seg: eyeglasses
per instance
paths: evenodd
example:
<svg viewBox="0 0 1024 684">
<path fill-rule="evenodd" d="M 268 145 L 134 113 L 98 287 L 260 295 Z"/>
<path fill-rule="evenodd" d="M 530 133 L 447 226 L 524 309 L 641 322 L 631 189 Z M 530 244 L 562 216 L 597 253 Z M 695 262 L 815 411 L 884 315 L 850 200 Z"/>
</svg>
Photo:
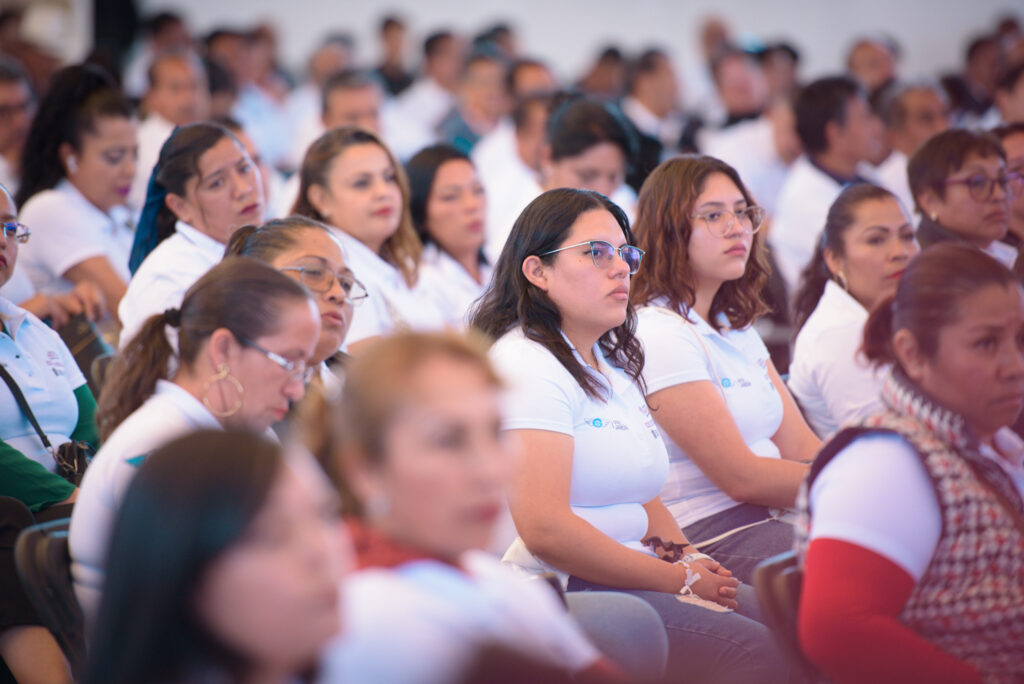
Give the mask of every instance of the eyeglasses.
<svg viewBox="0 0 1024 684">
<path fill-rule="evenodd" d="M 693 216 L 693 219 L 699 219 L 703 220 L 708 231 L 717 237 L 725 237 L 733 229 L 737 221 L 748 228 L 752 234 L 757 232 L 762 226 L 766 216 L 766 210 L 759 206 L 751 206 L 734 212 L 724 209 L 711 211 Z"/>
<path fill-rule="evenodd" d="M 312 292 L 323 293 L 330 291 L 336 281 L 345 294 L 344 300 L 356 307 L 369 296 L 363 284 L 352 276 L 337 274 L 328 269 L 309 266 L 293 266 L 279 269 L 281 271 L 295 271 L 299 273 L 299 281 Z"/>
<path fill-rule="evenodd" d="M 977 174 L 966 178 L 945 180 L 944 186 L 948 186 L 961 184 L 966 186 L 971 197 L 978 202 L 985 202 L 991 198 L 996 184 L 998 183 L 1006 195 L 1016 197 L 1024 190 L 1024 172 L 1009 172 L 995 178 L 982 174 Z"/>
<path fill-rule="evenodd" d="M 275 352 L 268 350 L 261 346 L 241 336 L 235 335 L 240 344 L 257 351 L 264 355 L 265 357 L 286 371 L 289 375 L 289 380 L 300 380 L 305 384 L 310 381 L 314 373 L 315 368 L 307 366 L 306 360 L 300 360 L 292 361 Z"/>
<path fill-rule="evenodd" d="M 2 223 L 3 231 L 6 239 L 13 239 L 22 244 L 27 243 L 31 234 L 31 232 L 27 226 L 18 222 L 9 221 Z"/>
<path fill-rule="evenodd" d="M 616 254 L 626 263 L 630 275 L 636 275 L 645 251 L 631 245 L 624 245 L 617 248 L 608 242 L 601 240 L 592 240 L 567 246 L 546 252 L 538 256 L 545 256 L 569 249 L 584 246 L 588 246 L 594 265 L 602 269 L 607 269 L 612 265 Z"/>
</svg>

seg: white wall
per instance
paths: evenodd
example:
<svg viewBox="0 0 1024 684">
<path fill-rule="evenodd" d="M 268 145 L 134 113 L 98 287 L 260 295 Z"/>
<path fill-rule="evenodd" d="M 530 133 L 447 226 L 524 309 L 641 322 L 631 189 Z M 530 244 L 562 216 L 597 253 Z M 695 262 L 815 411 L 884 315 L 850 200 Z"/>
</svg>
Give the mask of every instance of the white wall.
<svg viewBox="0 0 1024 684">
<path fill-rule="evenodd" d="M 673 0 L 389 0 L 385 3 L 350 0 L 137 0 L 143 14 L 164 8 L 181 10 L 196 32 L 204 32 L 218 24 L 245 25 L 268 19 L 279 29 L 283 59 L 288 66 L 300 67 L 311 46 L 327 32 L 340 29 L 352 32 L 359 39 L 359 56 L 365 60 L 376 59 L 375 25 L 381 14 L 394 10 L 406 17 L 417 45 L 424 34 L 443 25 L 473 33 L 495 19 L 508 20 L 517 28 L 523 52 L 547 59 L 564 79 L 575 79 L 603 43 L 613 41 L 630 50 L 656 42 L 674 55 L 685 74 L 696 65 L 696 33 L 700 20 L 712 11 L 728 20 L 737 32 L 767 39 L 787 38 L 799 47 L 804 59 L 804 77 L 813 77 L 841 68 L 847 44 L 862 32 L 885 31 L 896 37 L 904 47 L 904 75 L 925 76 L 958 66 L 967 40 L 976 33 L 991 28 L 996 17 L 1013 10 L 1024 19 L 1019 0 L 856 0 L 842 3 L 828 0 L 719 0 L 696 3 Z"/>
</svg>

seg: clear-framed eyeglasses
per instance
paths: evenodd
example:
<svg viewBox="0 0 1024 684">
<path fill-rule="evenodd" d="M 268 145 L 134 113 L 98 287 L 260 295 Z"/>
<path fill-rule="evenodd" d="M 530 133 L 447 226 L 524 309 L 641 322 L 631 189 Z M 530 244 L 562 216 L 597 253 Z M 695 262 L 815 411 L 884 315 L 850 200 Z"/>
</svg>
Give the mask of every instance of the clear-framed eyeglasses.
<svg viewBox="0 0 1024 684">
<path fill-rule="evenodd" d="M 691 217 L 695 220 L 701 220 L 711 234 L 717 237 L 726 237 L 737 223 L 752 233 L 757 233 L 763 224 L 767 213 L 763 207 L 757 206 L 750 206 L 743 209 L 732 211 L 725 209 L 716 209 Z"/>
<path fill-rule="evenodd" d="M 587 246 L 595 266 L 605 270 L 613 265 L 616 254 L 628 266 L 630 275 L 636 275 L 645 251 L 631 245 L 624 245 L 620 247 L 615 247 L 607 241 L 599 240 L 592 240 L 567 246 L 546 252 L 538 256 L 545 256 L 573 248 Z"/>
<path fill-rule="evenodd" d="M 291 271 L 298 272 L 300 282 L 312 292 L 323 293 L 330 291 L 336 281 L 345 294 L 345 300 L 354 306 L 359 306 L 369 295 L 362 283 L 349 274 L 337 274 L 327 268 L 321 266 L 301 265 L 280 268 L 279 271 Z"/>
<path fill-rule="evenodd" d="M 303 384 L 307 384 L 312 378 L 316 368 L 308 366 L 305 360 L 298 360 L 292 361 L 277 353 L 269 350 L 256 343 L 241 336 L 235 335 L 236 338 L 241 345 L 259 352 L 269 360 L 277 365 L 287 372 L 290 380 L 300 380 Z"/>
<path fill-rule="evenodd" d="M 19 243 L 24 244 L 28 242 L 31 232 L 27 226 L 21 223 L 14 221 L 7 221 L 2 223 L 2 228 L 4 233 L 4 237 L 9 240 L 13 239 Z"/>
</svg>

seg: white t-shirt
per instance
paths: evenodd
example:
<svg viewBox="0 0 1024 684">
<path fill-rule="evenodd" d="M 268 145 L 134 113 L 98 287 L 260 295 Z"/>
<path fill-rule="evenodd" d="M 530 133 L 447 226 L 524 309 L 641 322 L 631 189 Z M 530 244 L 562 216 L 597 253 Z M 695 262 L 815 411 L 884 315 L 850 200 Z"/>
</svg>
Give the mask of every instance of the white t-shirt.
<svg viewBox="0 0 1024 684">
<path fill-rule="evenodd" d="M 58 334 L 29 312 L 0 296 L 0 319 L 7 332 L 0 331 L 0 362 L 18 385 L 44 433 L 55 447 L 69 441 L 78 421 L 79 413 L 74 390 L 87 383 L 71 353 Z M 5 383 L 0 380 L 0 440 L 51 471 L 56 467 L 52 454 L 46 449 Z"/>
<path fill-rule="evenodd" d="M 902 437 L 891 434 L 876 434 L 859 437 L 835 456 L 821 472 L 810 489 L 809 502 L 812 513 L 810 539 L 829 538 L 856 544 L 884 557 L 903 568 L 916 581 L 922 576 L 932 559 L 941 534 L 942 518 L 934 487 L 919 456 Z M 986 445 L 982 447 L 981 454 L 999 464 L 1012 480 L 1018 492 L 1024 497 L 1024 442 L 1007 427 L 995 434 L 995 441 L 1003 453 L 1010 454 L 1009 460 L 1002 458 Z"/>
<path fill-rule="evenodd" d="M 868 311 L 836 283 L 830 280 L 826 285 L 821 298 L 796 338 L 788 383 L 790 390 L 799 403 L 805 417 L 818 436 L 824 439 L 835 432 L 845 423 L 865 417 L 881 409 L 880 391 L 888 368 L 875 369 L 858 352 L 863 340 L 863 329 L 868 317 Z"/>
<path fill-rule="evenodd" d="M 890 154 L 876 169 L 876 177 L 880 185 L 894 194 L 899 200 L 909 216 L 913 217 L 915 210 L 914 200 L 910 188 L 907 170 L 908 160 L 907 156 L 898 150 L 893 149 Z"/>
<path fill-rule="evenodd" d="M 71 567 L 76 593 L 88 623 L 96 616 L 105 573 L 107 549 L 118 510 L 125 493 L 146 455 L 178 436 L 201 429 L 221 429 L 221 425 L 199 400 L 177 385 L 160 379 L 153 395 L 121 423 L 104 443 L 92 461 L 81 484 L 72 516 L 69 534 L 69 544 L 72 561 Z"/>
<path fill-rule="evenodd" d="M 399 270 L 387 262 L 358 240 L 344 232 L 332 227 L 332 233 L 341 244 L 349 267 L 365 287 L 369 295 L 358 308 L 355 313 L 343 347 L 368 338 L 388 334 L 400 329 L 427 330 L 441 330 L 445 325 L 444 317 L 432 300 L 425 296 L 420 289 L 410 289 Z"/>
<path fill-rule="evenodd" d="M 473 551 L 463 555 L 458 568 L 433 560 L 413 561 L 397 568 L 371 568 L 351 574 L 345 583 L 344 614 L 345 633 L 326 649 L 318 681 L 326 683 L 334 682 L 439 684 L 456 681 L 481 647 L 494 645 L 505 647 L 552 665 L 579 672 L 600 659 L 600 655 L 543 581 L 525 579 L 487 554 Z"/>
<path fill-rule="evenodd" d="M 418 79 L 395 99 L 397 110 L 401 118 L 409 121 L 420 128 L 435 132 L 443 119 L 455 104 L 455 99 L 453 94 L 446 90 L 431 78 L 425 76 Z"/>
<path fill-rule="evenodd" d="M 155 166 L 158 161 L 161 149 L 175 129 L 175 125 L 155 112 L 151 112 L 139 125 L 137 134 L 138 152 L 136 174 L 128 198 L 128 204 L 137 213 L 141 211 L 145 202 L 148 185 Z"/>
<path fill-rule="evenodd" d="M 66 292 L 72 289 L 73 283 L 63 277 L 64 273 L 74 266 L 92 257 L 106 257 L 115 271 L 125 283 L 131 278 L 128 263 L 134 236 L 130 213 L 127 207 L 115 207 L 108 214 L 95 207 L 66 179 L 59 182 L 55 188 L 37 193 L 26 202 L 20 213 L 20 221 L 30 228 L 32 235 L 29 241 L 20 247 L 19 267 L 25 270 L 37 291 L 52 292 Z"/>
<path fill-rule="evenodd" d="M 759 457 L 781 458 L 779 450 L 771 438 L 782 424 L 783 404 L 767 370 L 770 356 L 758 333 L 751 327 L 735 330 L 724 327 L 720 334 L 694 312 L 690 311 L 691 324 L 678 315 L 658 306 L 645 306 L 638 310 L 637 335 L 644 344 L 645 360 L 644 376 L 649 395 L 672 386 L 701 381 L 717 382 L 736 425 L 749 449 Z M 717 487 L 667 434 L 662 431 L 671 463 L 668 481 L 661 493 L 661 497 L 681 528 L 738 504 Z M 727 325 L 724 315 L 720 320 Z"/>
<path fill-rule="evenodd" d="M 594 350 L 601 372 L 590 371 L 610 394 L 607 402 L 589 397 L 565 368 L 545 347 L 527 338 L 519 328 L 507 332 L 491 349 L 490 358 L 511 387 L 505 399 L 503 430 L 537 429 L 561 433 L 574 438 L 569 502 L 574 513 L 608 536 L 636 550 L 647 551 L 639 541 L 646 536 L 649 522 L 643 505 L 656 497 L 664 484 L 669 468 L 664 444 L 639 388 L 623 370 L 611 366 L 595 344 Z M 575 358 L 583 365 L 582 357 L 574 351 Z"/>
<path fill-rule="evenodd" d="M 126 293 L 119 306 L 118 315 L 123 327 L 119 343 L 122 348 L 136 335 L 148 317 L 172 307 L 180 307 L 186 291 L 223 257 L 225 245 L 184 222 L 178 221 L 175 228 L 175 233 L 161 242 L 143 261 L 129 283 Z"/>
<path fill-rule="evenodd" d="M 450 255 L 432 243 L 425 246 L 420 262 L 420 278 L 415 288 L 433 301 L 442 314 L 447 325 L 454 328 L 463 328 L 467 322 L 467 315 L 474 302 L 483 295 L 490 283 L 493 269 L 487 264 L 479 264 L 483 283 L 477 283 L 467 270 Z"/>
</svg>

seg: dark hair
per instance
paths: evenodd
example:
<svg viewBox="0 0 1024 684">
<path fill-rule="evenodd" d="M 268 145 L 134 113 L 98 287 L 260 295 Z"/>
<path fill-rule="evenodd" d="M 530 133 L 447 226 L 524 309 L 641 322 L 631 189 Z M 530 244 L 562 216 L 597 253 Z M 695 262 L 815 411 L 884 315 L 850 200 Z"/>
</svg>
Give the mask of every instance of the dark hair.
<svg viewBox="0 0 1024 684">
<path fill-rule="evenodd" d="M 116 84 L 109 74 L 91 63 L 64 67 L 53 75 L 48 91 L 41 101 L 27 135 L 23 153 L 20 185 L 15 200 L 19 206 L 38 192 L 53 188 L 65 175 L 64 167 L 58 151 L 63 143 L 80 152 L 83 134 L 93 133 L 98 119 L 105 117 L 134 118 L 133 106 L 119 93 Z"/>
<path fill-rule="evenodd" d="M 626 82 L 626 92 L 632 94 L 635 90 L 638 80 L 643 77 L 652 74 L 656 72 L 661 62 L 668 59 L 666 54 L 661 48 L 647 48 L 627 64 Z"/>
<path fill-rule="evenodd" d="M 413 227 L 409 212 L 409 188 L 403 167 L 398 163 L 390 149 L 374 133 L 355 127 L 339 127 L 328 131 L 310 145 L 306 152 L 299 171 L 300 182 L 299 193 L 291 213 L 322 221 L 326 220 L 309 200 L 309 190 L 314 185 L 327 187 L 329 173 L 334 160 L 350 147 L 363 144 L 372 144 L 380 147 L 391 160 L 402 195 L 402 216 L 398 229 L 384 243 L 379 256 L 399 270 L 410 287 L 416 283 L 418 264 L 422 250 L 422 246 Z"/>
<path fill-rule="evenodd" d="M 367 72 L 357 69 L 342 69 L 331 74 L 325 81 L 321 89 L 321 111 L 326 113 L 330 96 L 336 91 L 361 90 L 372 87 L 379 87 L 378 81 Z"/>
<path fill-rule="evenodd" d="M 232 74 L 222 65 L 214 59 L 204 58 L 202 62 L 206 72 L 208 86 L 210 94 L 225 93 L 237 94 L 237 85 Z"/>
<path fill-rule="evenodd" d="M 1024 121 L 1002 125 L 995 128 L 993 128 L 990 132 L 1002 141 L 1009 137 L 1019 134 L 1024 134 Z"/>
<path fill-rule="evenodd" d="M 543 62 L 537 59 L 529 58 L 520 58 L 513 61 L 507 68 L 505 78 L 505 87 L 507 92 L 511 95 L 516 95 L 516 82 L 518 73 L 523 69 L 534 68 L 548 69 L 547 65 Z"/>
<path fill-rule="evenodd" d="M 997 83 L 995 90 L 1009 92 L 1014 90 L 1018 83 L 1024 76 L 1024 60 L 1021 60 L 1004 71 Z"/>
<path fill-rule="evenodd" d="M 446 42 L 454 39 L 454 34 L 446 30 L 431 33 L 424 41 L 423 46 L 423 54 L 426 59 L 429 60 L 442 50 Z"/>
<path fill-rule="evenodd" d="M 379 32 L 382 34 L 395 28 L 405 28 L 405 23 L 399 15 L 393 14 L 388 14 L 381 18 L 379 26 Z"/>
<path fill-rule="evenodd" d="M 409 203 L 412 221 L 420 241 L 426 244 L 434 241 L 429 232 L 426 223 L 429 196 L 438 170 L 446 163 L 453 160 L 461 160 L 473 164 L 469 157 L 452 146 L 445 144 L 437 144 L 425 148 L 416 153 L 407 163 L 405 169 L 409 181 L 410 197 Z"/>
<path fill-rule="evenodd" d="M 816 242 L 814 254 L 802 272 L 799 288 L 794 300 L 794 336 L 799 332 L 817 305 L 824 291 L 826 283 L 833 278 L 825 262 L 825 249 L 840 257 L 845 256 L 844 235 L 855 220 L 855 212 L 865 202 L 891 199 L 898 202 L 896 196 L 888 190 L 870 183 L 854 183 L 845 187 L 830 207 L 820 238 Z"/>
<path fill-rule="evenodd" d="M 845 126 L 848 102 L 852 99 L 863 96 L 863 90 L 855 80 L 847 76 L 837 76 L 819 79 L 800 89 L 795 99 L 794 108 L 797 134 L 808 153 L 823 153 L 827 148 L 826 127 L 831 121 Z"/>
<path fill-rule="evenodd" d="M 989 34 L 976 36 L 969 41 L 965 54 L 966 61 L 971 62 L 977 57 L 979 52 L 987 48 L 998 45 L 999 40 L 997 36 Z"/>
<path fill-rule="evenodd" d="M 96 413 L 97 425 L 104 440 L 154 392 L 157 381 L 168 377 L 169 363 L 175 358 L 182 367 L 188 367 L 195 362 L 203 343 L 218 329 L 225 328 L 238 337 L 254 340 L 273 332 L 278 324 L 280 309 L 285 301 L 304 300 L 311 297 L 301 284 L 262 262 L 243 257 L 228 257 L 212 268 L 187 290 L 180 306 L 149 317 L 138 332 L 115 357 L 109 369 Z M 164 331 L 169 324 L 178 329 L 178 353 L 172 349 Z"/>
<path fill-rule="evenodd" d="M 129 485 L 114 524 L 106 563 L 107 572 L 84 681 L 97 684 L 166 683 L 186 680 L 215 671 L 227 671 L 237 682 L 252 668 L 243 654 L 213 636 L 197 614 L 195 597 L 198 586 L 213 563 L 241 539 L 264 504 L 285 463 L 279 445 L 247 432 L 197 431 L 169 442 L 148 456 Z"/>
<path fill-rule="evenodd" d="M 720 160 L 709 156 L 684 155 L 662 162 L 648 177 L 641 188 L 638 200 L 635 227 L 640 246 L 646 252 L 644 265 L 635 277 L 631 291 L 631 300 L 638 305 L 646 305 L 664 296 L 669 308 L 687 316 L 695 303 L 697 283 L 689 255 L 689 242 L 695 226 L 692 217 L 696 201 L 711 175 L 723 174 L 733 182 L 749 206 L 756 204 L 734 168 Z M 753 237 L 750 253 L 744 273 L 739 279 L 723 283 L 712 301 L 707 324 L 719 329 L 718 315 L 724 312 L 732 328 L 743 328 L 768 311 L 763 292 L 769 273 L 768 261 L 762 241 L 763 233 L 756 233 Z"/>
<path fill-rule="evenodd" d="M 307 230 L 318 230 L 330 236 L 330 229 L 322 223 L 311 218 L 300 216 L 292 216 L 268 221 L 261 226 L 249 225 L 237 229 L 230 238 L 225 250 L 225 257 L 236 256 L 246 256 L 268 264 L 282 253 L 298 245 L 301 232 Z"/>
<path fill-rule="evenodd" d="M 528 256 L 537 256 L 547 264 L 556 258 L 555 254 L 542 255 L 559 247 L 581 215 L 590 210 L 605 210 L 612 215 L 622 230 L 627 243 L 635 244 L 625 213 L 604 195 L 592 191 L 562 188 L 544 192 L 527 206 L 516 220 L 495 267 L 491 285 L 471 312 L 471 324 L 493 339 L 497 339 L 514 328 L 520 327 L 528 338 L 544 346 L 568 371 L 588 396 L 601 399 L 602 387 L 576 359 L 561 332 L 562 314 L 546 293 L 528 281 L 522 270 L 522 264 Z M 644 385 L 641 375 L 644 363 L 643 349 L 635 335 L 637 314 L 630 303 L 624 323 L 605 333 L 598 341 L 599 347 L 612 364 L 622 368 L 642 389 Z"/>
<path fill-rule="evenodd" d="M 187 48 L 176 47 L 165 50 L 154 57 L 147 69 L 147 80 L 148 84 L 151 89 L 156 85 L 157 77 L 160 65 L 169 61 L 178 61 L 185 62 L 193 66 L 202 73 L 203 77 L 207 76 L 202 63 L 194 52 Z"/>
<path fill-rule="evenodd" d="M 547 126 L 547 140 L 551 147 L 551 158 L 557 160 L 574 157 L 601 143 L 610 143 L 622 149 L 628 168 L 634 162 L 639 144 L 629 125 L 617 108 L 612 105 L 578 95 L 568 95 L 562 102 L 553 104 Z"/>
<path fill-rule="evenodd" d="M 908 161 L 907 170 L 910 189 L 915 201 L 915 207 L 922 215 L 926 213 L 919 199 L 927 190 L 931 190 L 941 199 L 945 198 L 946 190 L 945 181 L 962 167 L 969 156 L 976 155 L 983 158 L 996 157 L 1005 160 L 1005 152 L 999 139 L 990 133 L 963 129 L 949 129 L 933 136 L 923 143 Z"/>
<path fill-rule="evenodd" d="M 885 299 L 873 309 L 864 327 L 863 354 L 876 365 L 889 364 L 900 365 L 892 345 L 892 338 L 895 332 L 905 328 L 913 335 L 922 354 L 927 358 L 933 357 L 937 350 L 941 329 L 957 320 L 961 314 L 958 304 L 961 299 L 987 286 L 1021 287 L 1014 275 L 1000 262 L 977 248 L 960 243 L 942 242 L 927 248 L 912 260 L 900 278 L 895 295 Z"/>
<path fill-rule="evenodd" d="M 759 61 L 764 62 L 772 55 L 776 53 L 786 54 L 794 63 L 799 63 L 800 59 L 799 51 L 790 43 L 783 41 L 767 44 L 758 52 L 757 57 Z"/>
<path fill-rule="evenodd" d="M 177 127 L 161 148 L 157 162 L 152 171 L 144 207 L 136 229 L 129 264 L 130 269 L 133 274 L 145 258 L 164 240 L 174 234 L 177 217 L 166 203 L 166 196 L 169 192 L 184 198 L 187 183 L 199 174 L 199 161 L 205 153 L 225 138 L 232 140 L 240 149 L 245 150 L 233 133 L 223 126 L 213 123 L 197 123 Z"/>
<path fill-rule="evenodd" d="M 180 14 L 169 11 L 161 11 L 148 18 L 144 23 L 144 28 L 147 35 L 154 36 L 159 34 L 176 25 L 183 25 L 184 21 Z"/>
<path fill-rule="evenodd" d="M 713 55 L 710 66 L 710 70 L 714 81 L 717 83 L 719 79 L 719 71 L 724 63 L 732 59 L 739 58 L 750 64 L 760 66 L 755 54 L 736 46 L 728 44 L 720 49 Z"/>
</svg>

